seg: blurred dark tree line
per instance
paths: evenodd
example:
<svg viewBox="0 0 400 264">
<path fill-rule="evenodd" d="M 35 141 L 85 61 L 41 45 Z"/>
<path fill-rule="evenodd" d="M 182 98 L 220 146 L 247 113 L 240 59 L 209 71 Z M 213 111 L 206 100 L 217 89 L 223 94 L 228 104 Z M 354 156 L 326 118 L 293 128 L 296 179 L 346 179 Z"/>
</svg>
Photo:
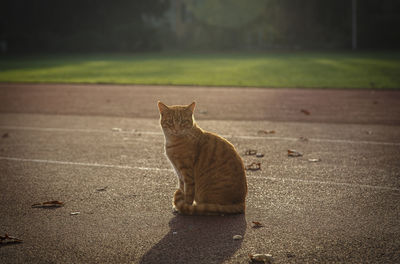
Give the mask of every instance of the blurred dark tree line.
<svg viewBox="0 0 400 264">
<path fill-rule="evenodd" d="M 207 0 L 38 0 L 3 0 L 0 4 L 0 51 L 20 52 L 129 52 L 168 49 L 207 50 L 258 50 L 281 49 L 350 49 L 352 45 L 352 0 Z M 357 0 L 356 20 L 357 24 L 357 46 L 362 49 L 400 49 L 400 0 Z"/>
<path fill-rule="evenodd" d="M 253 0 L 249 1 L 235 0 L 178 0 L 185 14 L 177 24 L 178 37 L 182 46 L 201 47 L 208 46 L 212 49 L 281 49 L 350 49 L 352 45 L 352 36 L 353 32 L 352 23 L 353 13 L 351 0 Z M 356 35 L 359 49 L 400 49 L 400 36 L 398 28 L 400 28 L 400 0 L 357 0 L 355 14 L 357 25 Z"/>
<path fill-rule="evenodd" d="M 168 1 L 156 0 L 2 0 L 0 6 L 0 38 L 7 41 L 8 50 L 12 52 L 28 52 L 32 51 L 47 52 L 79 52 L 90 51 L 94 52 L 152 50 L 161 48 L 161 43 L 155 40 L 156 28 L 151 21 L 152 17 L 160 17 L 168 7 Z"/>
</svg>

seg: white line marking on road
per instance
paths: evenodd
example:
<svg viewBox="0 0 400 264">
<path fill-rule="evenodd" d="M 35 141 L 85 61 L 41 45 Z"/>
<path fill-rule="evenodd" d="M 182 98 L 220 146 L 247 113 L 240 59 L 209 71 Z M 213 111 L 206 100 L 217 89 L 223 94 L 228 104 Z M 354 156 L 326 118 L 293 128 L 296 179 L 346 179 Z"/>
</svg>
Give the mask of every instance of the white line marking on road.
<svg viewBox="0 0 400 264">
<path fill-rule="evenodd" d="M 93 133 L 113 133 L 118 134 L 116 133 L 127 134 L 138 134 L 159 135 L 164 135 L 160 132 L 142 131 L 123 131 L 125 130 L 117 131 L 112 131 L 111 127 L 110 130 L 94 129 L 82 129 L 60 128 L 47 128 L 33 127 L 11 126 L 0 126 L 0 129 L 21 130 L 37 131 L 48 132 L 72 132 Z"/>
<path fill-rule="evenodd" d="M 99 167 L 105 168 L 128 169 L 133 169 L 149 171 L 164 171 L 173 172 L 173 169 L 162 168 L 146 167 L 129 166 L 121 165 L 116 165 L 93 163 L 76 162 L 62 161 L 49 160 L 35 159 L 29 159 L 10 157 L 4 157 L 0 156 L 0 160 L 16 161 L 23 162 L 43 163 L 47 164 L 70 165 L 76 166 Z M 275 181 L 281 181 L 284 183 L 287 181 L 295 183 L 297 182 L 309 184 L 330 185 L 342 186 L 356 188 L 364 188 L 380 190 L 393 191 L 400 191 L 400 188 L 385 186 L 381 186 L 361 184 L 356 184 L 339 182 L 325 181 L 310 180 L 287 178 L 280 178 L 264 176 L 255 176 L 247 175 L 247 178 L 264 179 Z"/>
<path fill-rule="evenodd" d="M 124 131 L 124 130 L 116 132 L 111 130 L 91 129 L 81 129 L 59 128 L 47 128 L 33 127 L 11 126 L 0 126 L 0 129 L 21 130 L 39 131 L 48 132 L 72 132 L 95 133 L 117 133 L 139 135 L 157 135 L 161 136 L 164 134 L 162 132 L 142 131 Z M 327 139 L 309 138 L 308 140 L 311 142 L 333 143 L 352 144 L 360 144 L 379 145 L 396 146 L 400 146 L 400 142 L 389 142 L 371 141 L 359 140 L 361 141 L 353 140 L 331 139 Z M 234 138 L 256 140 L 271 140 L 294 141 L 299 141 L 299 138 L 289 137 L 276 137 L 267 136 L 263 137 L 259 136 L 228 135 L 222 135 L 223 137 L 228 138 Z"/>
<path fill-rule="evenodd" d="M 130 166 L 122 165 L 111 165 L 107 164 L 91 163 L 76 162 L 60 161 L 51 160 L 33 159 L 16 158 L 12 157 L 4 157 L 0 156 L 0 160 L 19 161 L 24 162 L 45 163 L 49 164 L 70 165 L 80 166 L 97 167 L 109 168 L 128 169 L 134 169 L 152 171 L 172 171 L 172 169 L 155 168 L 143 167 Z"/>
</svg>

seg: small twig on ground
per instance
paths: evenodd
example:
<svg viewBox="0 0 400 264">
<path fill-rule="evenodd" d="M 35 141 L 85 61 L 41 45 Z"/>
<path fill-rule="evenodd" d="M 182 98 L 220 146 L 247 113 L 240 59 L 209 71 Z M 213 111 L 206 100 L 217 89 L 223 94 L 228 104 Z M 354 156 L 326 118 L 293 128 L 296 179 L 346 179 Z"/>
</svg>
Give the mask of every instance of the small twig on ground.
<svg viewBox="0 0 400 264">
<path fill-rule="evenodd" d="M 31 206 L 33 208 L 45 208 L 60 207 L 64 206 L 64 203 L 60 201 L 55 200 L 53 201 L 49 201 L 41 203 L 36 203 Z"/>
<path fill-rule="evenodd" d="M 22 240 L 15 237 L 10 236 L 7 234 L 3 235 L 5 236 L 0 236 L 0 244 L 6 244 L 10 243 L 8 244 L 15 243 L 20 243 L 24 242 Z"/>
</svg>

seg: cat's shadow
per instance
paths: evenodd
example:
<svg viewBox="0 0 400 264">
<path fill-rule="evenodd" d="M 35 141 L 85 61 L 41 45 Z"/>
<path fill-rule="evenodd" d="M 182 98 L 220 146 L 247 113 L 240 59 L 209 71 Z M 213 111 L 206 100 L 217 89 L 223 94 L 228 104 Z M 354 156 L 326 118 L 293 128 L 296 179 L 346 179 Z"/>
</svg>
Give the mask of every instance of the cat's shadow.
<svg viewBox="0 0 400 264">
<path fill-rule="evenodd" d="M 234 240 L 232 236 L 237 235 L 245 236 L 246 228 L 246 222 L 244 213 L 239 215 L 219 216 L 184 216 L 178 215 L 172 218 L 169 223 L 170 231 L 142 257 L 140 263 L 221 263 L 233 255 L 241 246 L 242 240 Z"/>
</svg>

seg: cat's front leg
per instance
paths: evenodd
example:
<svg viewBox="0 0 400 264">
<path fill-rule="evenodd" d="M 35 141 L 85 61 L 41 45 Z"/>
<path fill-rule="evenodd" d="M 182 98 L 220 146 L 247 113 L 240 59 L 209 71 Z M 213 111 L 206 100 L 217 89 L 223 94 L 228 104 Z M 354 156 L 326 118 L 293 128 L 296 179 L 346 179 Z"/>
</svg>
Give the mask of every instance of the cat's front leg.
<svg viewBox="0 0 400 264">
<path fill-rule="evenodd" d="M 183 180 L 179 179 L 179 188 L 183 193 L 184 191 L 184 184 Z"/>
<path fill-rule="evenodd" d="M 184 197 L 185 203 L 192 205 L 192 202 L 193 204 L 195 194 L 194 181 L 190 179 L 191 180 L 185 180 L 184 187 Z"/>
<path fill-rule="evenodd" d="M 179 182 L 179 189 L 183 191 L 184 200 L 186 204 L 192 205 L 194 198 L 195 194 L 194 181 L 192 167 L 187 165 L 188 164 L 180 164 L 180 167 L 178 164 L 178 170 L 177 170 Z"/>
</svg>

